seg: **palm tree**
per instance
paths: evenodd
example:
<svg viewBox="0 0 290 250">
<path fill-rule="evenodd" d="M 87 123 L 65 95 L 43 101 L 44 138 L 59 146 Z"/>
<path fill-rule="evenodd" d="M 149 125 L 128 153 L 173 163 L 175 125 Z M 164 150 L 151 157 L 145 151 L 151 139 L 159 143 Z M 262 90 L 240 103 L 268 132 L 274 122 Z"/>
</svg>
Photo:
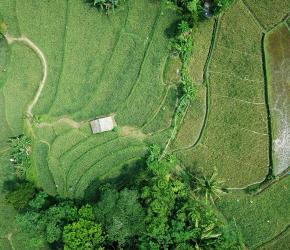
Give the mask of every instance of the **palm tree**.
<svg viewBox="0 0 290 250">
<path fill-rule="evenodd" d="M 100 9 L 105 9 L 107 12 L 109 9 L 113 9 L 113 11 L 115 7 L 117 7 L 119 0 L 93 0 L 94 7 L 95 6 L 102 8 Z"/>
<path fill-rule="evenodd" d="M 196 182 L 197 186 L 195 191 L 205 197 L 206 204 L 208 203 L 208 199 L 210 199 L 214 204 L 214 198 L 220 198 L 220 195 L 224 194 L 224 192 L 222 189 L 223 182 L 217 179 L 217 175 L 216 170 L 210 177 L 206 176 L 202 176 L 201 178 L 197 178 L 196 176 Z"/>
</svg>

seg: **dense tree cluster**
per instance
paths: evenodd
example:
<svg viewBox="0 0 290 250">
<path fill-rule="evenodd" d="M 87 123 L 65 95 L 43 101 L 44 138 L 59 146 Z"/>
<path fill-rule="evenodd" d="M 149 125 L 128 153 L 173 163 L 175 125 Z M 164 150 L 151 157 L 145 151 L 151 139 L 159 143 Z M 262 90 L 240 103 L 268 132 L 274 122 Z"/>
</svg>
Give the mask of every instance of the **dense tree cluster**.
<svg viewBox="0 0 290 250">
<path fill-rule="evenodd" d="M 50 196 L 41 191 L 35 192 L 36 190 L 31 184 L 25 183 L 19 188 L 8 195 L 7 199 L 22 211 L 17 220 L 21 227 L 33 234 L 41 234 L 50 245 L 52 249 L 137 249 L 239 249 L 241 245 L 240 239 L 235 229 L 230 231 L 207 202 L 208 197 L 214 197 L 220 190 L 214 177 L 193 180 L 194 184 L 186 183 L 176 171 L 176 162 L 173 156 L 160 161 L 160 149 L 156 146 L 150 148 L 150 153 L 147 159 L 145 169 L 146 176 L 143 185 L 131 189 L 125 188 L 118 190 L 106 185 L 97 190 L 99 194 L 97 201 L 92 202 L 65 200 Z M 17 191 L 18 198 L 16 203 L 11 197 L 15 197 Z"/>
<path fill-rule="evenodd" d="M 151 156 L 147 161 L 148 170 L 151 177 L 147 184 L 142 190 L 141 197 L 144 203 L 146 210 L 145 225 L 146 223 L 146 232 L 140 238 L 140 245 L 141 249 L 237 249 L 241 246 L 238 235 L 234 233 L 231 235 L 225 233 L 226 227 L 211 208 L 205 203 L 203 194 L 210 192 L 213 196 L 220 191 L 213 177 L 209 179 L 210 181 L 208 186 L 200 185 L 199 187 L 200 182 L 196 181 L 196 186 L 193 190 L 188 183 L 184 182 L 178 174 L 172 170 L 176 169 L 176 162 L 172 156 L 167 159 L 159 162 L 156 148 L 153 148 Z M 196 190 L 201 191 L 195 193 L 202 194 L 202 197 L 194 194 Z"/>
</svg>

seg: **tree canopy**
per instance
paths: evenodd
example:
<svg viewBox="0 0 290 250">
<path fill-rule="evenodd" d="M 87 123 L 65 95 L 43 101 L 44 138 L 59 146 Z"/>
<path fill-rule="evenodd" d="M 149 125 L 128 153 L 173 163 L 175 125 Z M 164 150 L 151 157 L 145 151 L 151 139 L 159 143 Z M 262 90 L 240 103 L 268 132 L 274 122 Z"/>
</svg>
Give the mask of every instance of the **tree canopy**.
<svg viewBox="0 0 290 250">
<path fill-rule="evenodd" d="M 219 217 L 215 213 L 213 209 L 196 196 L 190 186 L 179 178 L 178 174 L 173 174 L 173 170 L 176 164 L 172 159 L 160 161 L 156 160 L 157 156 L 149 157 L 147 162 L 149 171 L 152 175 L 147 185 L 143 188 L 141 196 L 144 201 L 146 209 L 146 218 L 145 216 L 146 232 L 140 238 L 140 243 L 141 249 L 227 249 L 222 247 L 228 244 L 228 239 L 223 233 L 226 227 Z M 237 236 L 233 241 L 233 248 L 228 249 L 240 249 L 241 244 Z M 155 148 L 154 153 L 159 152 Z"/>
<path fill-rule="evenodd" d="M 135 190 L 124 189 L 119 192 L 116 190 L 109 188 L 105 188 L 101 196 L 101 200 L 96 204 L 95 211 L 96 220 L 102 224 L 106 230 L 107 236 L 108 241 L 113 242 L 117 242 L 118 246 L 123 246 L 131 241 L 134 241 L 134 237 L 138 236 L 142 234 L 144 230 L 144 220 L 145 214 L 144 210 L 138 200 L 139 196 L 138 192 Z"/>
<path fill-rule="evenodd" d="M 64 250 L 71 250 L 75 249 L 76 250 L 103 249 L 102 244 L 105 238 L 104 238 L 101 224 L 97 224 L 94 220 L 95 218 L 93 212 L 93 207 L 89 205 L 85 205 L 79 209 L 78 213 L 79 219 L 72 223 L 64 226 L 63 234 Z"/>
</svg>

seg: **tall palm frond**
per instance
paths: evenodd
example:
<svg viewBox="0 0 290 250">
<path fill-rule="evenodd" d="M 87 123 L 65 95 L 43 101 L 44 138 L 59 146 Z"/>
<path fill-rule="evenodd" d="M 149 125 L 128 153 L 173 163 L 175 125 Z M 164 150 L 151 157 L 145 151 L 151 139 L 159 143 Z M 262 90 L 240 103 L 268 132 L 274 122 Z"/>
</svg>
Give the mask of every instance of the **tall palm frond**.
<svg viewBox="0 0 290 250">
<path fill-rule="evenodd" d="M 224 192 L 222 188 L 223 182 L 219 180 L 218 180 L 216 171 L 210 177 L 204 176 L 203 176 L 199 178 L 196 177 L 196 182 L 197 186 L 195 191 L 201 195 L 202 195 L 206 198 L 205 199 L 207 205 L 209 198 L 213 203 L 215 198 L 220 198 L 221 195 L 225 193 Z"/>
</svg>

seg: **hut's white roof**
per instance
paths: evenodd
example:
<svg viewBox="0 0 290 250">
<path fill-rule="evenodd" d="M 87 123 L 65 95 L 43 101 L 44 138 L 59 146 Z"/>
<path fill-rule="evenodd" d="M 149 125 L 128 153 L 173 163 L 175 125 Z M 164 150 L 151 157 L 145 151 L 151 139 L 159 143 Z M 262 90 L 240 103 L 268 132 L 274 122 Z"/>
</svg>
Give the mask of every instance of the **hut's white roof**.
<svg viewBox="0 0 290 250">
<path fill-rule="evenodd" d="M 92 131 L 94 134 L 104 132 L 113 130 L 115 122 L 113 117 L 102 117 L 104 118 L 99 118 L 92 121 L 90 123 Z"/>
</svg>

